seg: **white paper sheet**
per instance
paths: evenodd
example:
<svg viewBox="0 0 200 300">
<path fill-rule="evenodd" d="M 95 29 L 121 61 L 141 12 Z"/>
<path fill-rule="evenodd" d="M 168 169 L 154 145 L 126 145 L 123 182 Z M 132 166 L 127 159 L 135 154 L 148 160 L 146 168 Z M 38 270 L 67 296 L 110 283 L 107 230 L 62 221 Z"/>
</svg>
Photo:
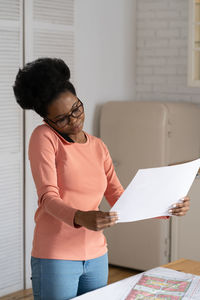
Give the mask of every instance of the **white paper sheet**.
<svg viewBox="0 0 200 300">
<path fill-rule="evenodd" d="M 143 299 L 142 294 L 148 292 L 149 296 L 148 299 L 152 299 L 152 296 L 157 296 L 161 294 L 163 299 L 169 299 L 200 300 L 200 277 L 192 274 L 181 272 L 162 267 L 158 267 L 127 278 L 106 286 L 104 287 L 74 298 L 74 300 L 95 300 L 109 299 L 116 300 L 125 300 L 136 299 L 133 295 L 133 291 L 138 290 L 138 299 Z M 143 276 L 148 276 L 148 282 L 145 282 L 145 277 Z M 150 287 L 149 284 L 152 277 L 152 281 Z M 170 282 L 173 280 L 175 282 Z"/>
<path fill-rule="evenodd" d="M 115 211 L 119 213 L 119 220 L 116 222 L 129 222 L 162 216 L 169 216 L 170 214 L 168 211 L 174 204 L 187 195 L 200 166 L 200 158 L 191 162 L 186 163 L 173 166 L 169 166 L 157 168 L 140 169 L 135 176 L 124 192 L 115 204 L 110 211 Z"/>
<path fill-rule="evenodd" d="M 100 288 L 77 297 L 73 298 L 75 300 L 102 300 L 102 299 L 107 300 L 124 300 L 133 287 L 137 282 L 141 276 L 142 275 L 138 274 L 116 282 L 108 285 L 102 288 Z"/>
<path fill-rule="evenodd" d="M 181 272 L 161 267 L 157 267 L 159 268 L 152 269 L 141 274 L 139 279 L 136 284 L 133 285 L 131 290 L 128 292 L 127 297 L 121 299 L 121 300 L 144 299 L 174 299 L 172 300 L 179 299 L 186 299 L 184 300 L 190 299 L 195 300 L 200 299 L 200 277 L 192 274 Z"/>
</svg>

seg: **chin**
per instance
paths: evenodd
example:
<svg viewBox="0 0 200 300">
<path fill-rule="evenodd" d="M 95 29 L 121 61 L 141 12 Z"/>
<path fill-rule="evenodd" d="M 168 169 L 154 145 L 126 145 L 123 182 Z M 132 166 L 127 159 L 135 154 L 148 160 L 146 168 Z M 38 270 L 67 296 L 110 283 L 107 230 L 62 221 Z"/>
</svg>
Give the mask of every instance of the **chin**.
<svg viewBox="0 0 200 300">
<path fill-rule="evenodd" d="M 81 133 L 83 129 L 83 124 L 81 121 L 80 127 L 76 128 L 74 130 L 73 129 L 71 134 L 75 133 L 76 134 Z"/>
</svg>

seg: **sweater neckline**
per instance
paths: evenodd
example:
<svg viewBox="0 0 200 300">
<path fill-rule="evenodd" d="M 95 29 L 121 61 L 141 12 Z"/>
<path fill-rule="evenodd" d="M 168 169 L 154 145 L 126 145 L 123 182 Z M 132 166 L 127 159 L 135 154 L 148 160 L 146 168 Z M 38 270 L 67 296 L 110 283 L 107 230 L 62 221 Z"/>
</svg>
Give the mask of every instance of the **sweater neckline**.
<svg viewBox="0 0 200 300">
<path fill-rule="evenodd" d="M 46 125 L 56 134 L 63 140 L 68 144 L 70 145 L 74 145 L 78 146 L 76 145 L 84 146 L 89 144 L 89 138 L 90 140 L 88 133 L 86 133 L 83 129 L 84 134 L 86 135 L 87 139 L 85 143 L 71 142 L 67 141 L 59 132 L 52 127 L 44 120 L 43 121 L 45 124 Z"/>
</svg>

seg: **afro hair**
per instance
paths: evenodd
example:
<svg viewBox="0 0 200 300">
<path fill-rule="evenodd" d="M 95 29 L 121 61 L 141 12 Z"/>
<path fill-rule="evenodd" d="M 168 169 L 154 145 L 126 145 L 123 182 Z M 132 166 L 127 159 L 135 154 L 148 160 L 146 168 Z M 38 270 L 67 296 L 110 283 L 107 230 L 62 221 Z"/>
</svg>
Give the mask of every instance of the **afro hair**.
<svg viewBox="0 0 200 300">
<path fill-rule="evenodd" d="M 62 59 L 54 58 L 40 58 L 28 63 L 23 68 L 18 71 L 15 82 L 13 88 L 14 93 L 17 103 L 24 109 L 32 109 L 38 113 L 42 117 L 46 117 L 47 113 L 48 105 L 54 101 L 62 92 L 68 91 L 75 95 L 76 95 L 75 89 L 71 82 L 69 81 L 70 77 L 70 71 L 68 67 Z"/>
</svg>

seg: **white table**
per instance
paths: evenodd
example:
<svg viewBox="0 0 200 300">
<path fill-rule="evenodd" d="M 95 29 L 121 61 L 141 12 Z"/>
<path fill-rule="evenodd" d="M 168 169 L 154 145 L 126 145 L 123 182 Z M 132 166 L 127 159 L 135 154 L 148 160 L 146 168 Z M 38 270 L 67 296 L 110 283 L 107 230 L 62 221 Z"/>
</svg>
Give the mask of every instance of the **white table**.
<svg viewBox="0 0 200 300">
<path fill-rule="evenodd" d="M 136 283 L 140 274 L 138 274 L 116 282 L 108 285 L 105 287 L 96 290 L 74 298 L 72 299 L 76 300 L 103 300 L 108 300 L 106 299 L 113 300 L 120 300 L 125 298 L 131 290 L 132 287 L 135 281 Z M 197 275 L 200 275 L 200 262 L 185 259 L 182 259 L 175 261 L 161 267 L 164 267 L 179 271 L 180 271 Z"/>
</svg>

